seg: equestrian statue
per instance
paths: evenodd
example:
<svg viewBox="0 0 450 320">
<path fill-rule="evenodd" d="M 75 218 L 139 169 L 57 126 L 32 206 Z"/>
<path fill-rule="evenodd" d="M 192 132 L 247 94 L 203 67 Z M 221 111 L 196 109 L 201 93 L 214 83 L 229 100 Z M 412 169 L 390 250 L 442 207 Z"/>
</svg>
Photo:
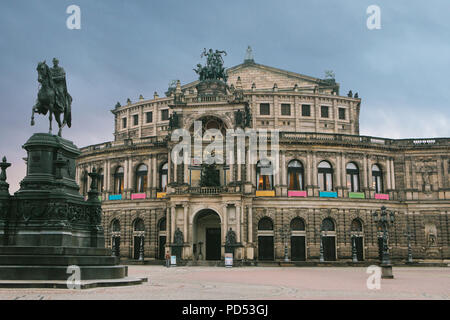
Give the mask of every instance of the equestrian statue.
<svg viewBox="0 0 450 320">
<path fill-rule="evenodd" d="M 58 136 L 61 137 L 62 128 L 66 125 L 70 128 L 71 126 L 71 108 L 72 98 L 67 90 L 66 78 L 64 69 L 58 65 L 59 63 L 58 59 L 54 58 L 53 61 L 53 68 L 49 68 L 45 61 L 39 62 L 37 68 L 38 76 L 38 80 L 40 87 L 36 104 L 33 106 L 32 110 L 31 125 L 35 125 L 34 116 L 35 112 L 45 115 L 49 112 L 49 133 L 52 134 L 52 120 L 54 116 L 59 128 Z M 61 121 L 61 114 L 63 115 L 63 119 Z"/>
</svg>

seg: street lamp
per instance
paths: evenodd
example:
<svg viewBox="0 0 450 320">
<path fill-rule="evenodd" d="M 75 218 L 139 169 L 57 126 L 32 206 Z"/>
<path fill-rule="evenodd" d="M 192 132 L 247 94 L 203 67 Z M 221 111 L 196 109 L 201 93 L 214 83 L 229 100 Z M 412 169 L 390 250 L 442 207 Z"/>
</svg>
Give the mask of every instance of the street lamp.
<svg viewBox="0 0 450 320">
<path fill-rule="evenodd" d="M 280 234 L 284 243 L 284 260 L 285 262 L 289 262 L 288 251 L 288 240 L 291 234 L 290 229 L 287 225 L 284 225 L 283 227 L 279 229 Z"/>
<path fill-rule="evenodd" d="M 388 236 L 389 221 L 392 225 L 395 220 L 395 213 L 392 211 L 388 211 L 385 206 L 382 206 L 380 214 L 375 210 L 372 215 L 375 222 L 377 222 L 381 226 L 383 234 L 383 238 L 382 257 L 381 261 L 382 273 L 382 278 L 391 279 L 393 278 L 391 261 L 390 258 L 388 244 Z"/>
<path fill-rule="evenodd" d="M 352 247 L 352 262 L 358 262 L 356 246 L 356 235 L 354 234 L 351 235 Z"/>
<path fill-rule="evenodd" d="M 144 236 L 145 235 L 141 234 L 140 239 L 140 248 L 139 257 L 139 261 L 144 261 Z"/>
<path fill-rule="evenodd" d="M 112 238 L 112 256 L 114 256 L 115 258 L 116 254 L 115 240 L 115 236 L 113 233 Z"/>
<path fill-rule="evenodd" d="M 404 235 L 407 237 L 408 243 L 408 254 L 407 263 L 413 263 L 412 251 L 411 244 L 411 239 L 413 236 L 413 235 L 410 230 L 409 225 L 407 231 Z"/>
</svg>

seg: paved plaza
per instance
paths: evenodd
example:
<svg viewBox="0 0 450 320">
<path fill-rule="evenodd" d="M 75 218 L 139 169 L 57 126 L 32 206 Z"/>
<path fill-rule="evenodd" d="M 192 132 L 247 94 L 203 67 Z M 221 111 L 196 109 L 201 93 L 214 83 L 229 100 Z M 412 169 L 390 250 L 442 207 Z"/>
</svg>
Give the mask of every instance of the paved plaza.
<svg viewBox="0 0 450 320">
<path fill-rule="evenodd" d="M 235 268 L 213 267 L 182 267 L 166 268 L 162 266 L 129 266 L 129 275 L 137 277 L 148 277 L 149 282 L 138 286 L 100 288 L 81 290 L 51 289 L 0 289 L 0 299 L 18 300 L 27 299 L 40 300 L 73 299 L 162 299 L 166 300 L 177 299 L 217 299 L 221 300 L 232 299 L 375 299 L 449 299 L 450 287 L 450 268 L 418 267 L 394 267 L 395 280 L 381 279 L 381 289 L 368 289 L 366 284 L 369 276 L 366 272 L 366 268 L 336 267 L 332 268 L 324 267 L 243 267 Z"/>
</svg>

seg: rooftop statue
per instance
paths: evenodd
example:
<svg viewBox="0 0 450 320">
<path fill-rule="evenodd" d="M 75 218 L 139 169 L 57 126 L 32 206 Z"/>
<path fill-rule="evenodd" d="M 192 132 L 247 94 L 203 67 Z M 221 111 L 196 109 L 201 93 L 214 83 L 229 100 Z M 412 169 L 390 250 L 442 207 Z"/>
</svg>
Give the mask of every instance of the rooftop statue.
<svg viewBox="0 0 450 320">
<path fill-rule="evenodd" d="M 222 57 L 222 54 L 226 55 L 226 52 L 217 50 L 213 51 L 213 49 L 206 50 L 206 47 L 201 55 L 202 58 L 204 55 L 207 59 L 206 66 L 202 66 L 201 64 L 197 64 L 197 69 L 193 69 L 199 76 L 199 81 L 212 80 L 223 80 L 225 83 L 227 80 L 227 74 L 225 69 L 223 66 L 224 61 Z"/>
<path fill-rule="evenodd" d="M 45 61 L 39 62 L 37 67 L 38 75 L 38 82 L 40 83 L 40 87 L 36 104 L 33 106 L 32 111 L 31 125 L 35 125 L 34 118 L 34 112 L 45 115 L 49 112 L 49 133 L 52 133 L 52 120 L 54 115 L 59 128 L 58 136 L 61 136 L 62 127 L 67 124 L 70 129 L 71 125 L 71 108 L 72 98 L 67 90 L 66 78 L 64 69 L 58 65 L 59 63 L 58 59 L 54 58 L 53 61 L 53 68 L 49 68 Z M 63 118 L 61 122 L 60 115 L 63 114 Z"/>
</svg>

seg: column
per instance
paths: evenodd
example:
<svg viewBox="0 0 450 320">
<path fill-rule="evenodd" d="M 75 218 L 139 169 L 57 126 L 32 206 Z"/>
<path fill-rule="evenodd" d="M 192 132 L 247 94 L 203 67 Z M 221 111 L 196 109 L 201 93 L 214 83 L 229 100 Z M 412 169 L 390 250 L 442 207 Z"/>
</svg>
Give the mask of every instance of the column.
<svg viewBox="0 0 450 320">
<path fill-rule="evenodd" d="M 309 151 L 307 152 L 306 167 L 306 177 L 307 181 L 306 182 L 306 186 L 311 186 L 313 184 L 311 176 L 312 172 L 311 171 L 311 152 Z"/>
<path fill-rule="evenodd" d="M 151 156 L 150 156 L 147 163 L 148 163 L 147 178 L 147 190 L 145 190 L 147 196 L 150 196 L 150 192 L 148 190 L 153 186 L 151 186 L 152 176 L 152 160 Z"/>
<path fill-rule="evenodd" d="M 363 189 L 367 189 L 368 186 L 367 181 L 367 155 L 364 155 L 363 162 Z"/>
<path fill-rule="evenodd" d="M 336 158 L 336 168 L 337 166 L 336 176 L 337 180 L 336 178 L 337 187 L 343 187 L 343 183 L 341 183 L 341 179 L 342 175 L 341 170 L 342 170 L 341 159 L 341 155 L 337 154 L 339 155 Z"/>
<path fill-rule="evenodd" d="M 317 167 L 316 158 L 316 154 L 317 153 L 313 152 L 312 157 L 313 158 L 312 165 L 312 173 L 313 177 L 314 187 L 317 187 L 318 185 Z"/>
<path fill-rule="evenodd" d="M 172 174 L 171 176 L 172 171 L 171 169 L 172 165 L 171 156 L 171 152 L 169 148 L 168 155 L 168 175 L 167 180 L 169 185 L 172 181 Z"/>
<path fill-rule="evenodd" d="M 346 160 L 345 155 L 343 152 L 341 155 L 341 179 L 343 187 L 346 187 Z"/>
<path fill-rule="evenodd" d="M 248 206 L 248 222 L 247 220 L 248 228 L 248 241 L 249 243 L 253 243 L 253 220 L 252 209 L 252 205 Z"/>
<path fill-rule="evenodd" d="M 391 165 L 391 181 L 392 189 L 394 190 L 396 189 L 395 180 L 394 163 L 394 162 L 393 158 L 390 159 Z"/>
<path fill-rule="evenodd" d="M 188 216 L 189 204 L 185 203 L 183 206 L 184 210 L 184 241 L 185 243 L 188 242 Z"/>
<path fill-rule="evenodd" d="M 173 180 L 171 180 L 175 183 L 179 182 L 178 181 L 177 176 L 178 178 L 177 174 L 178 168 L 177 161 L 178 163 L 178 155 L 175 155 L 174 159 L 172 160 L 174 160 L 173 169 Z"/>
<path fill-rule="evenodd" d="M 280 172 L 281 170 L 282 177 L 281 182 L 282 180 L 282 185 L 286 186 L 287 185 L 286 176 L 286 156 L 285 151 L 282 152 L 282 156 L 281 167 L 282 165 Z"/>
<path fill-rule="evenodd" d="M 229 173 L 230 173 L 229 177 L 229 181 L 230 183 L 234 181 L 234 161 L 235 163 L 234 156 L 234 150 L 229 153 Z"/>
<path fill-rule="evenodd" d="M 152 158 L 152 187 L 156 189 L 157 187 L 157 174 L 158 176 L 157 167 L 157 157 L 155 153 Z"/>
<path fill-rule="evenodd" d="M 239 243 L 241 240 L 241 208 L 238 202 L 237 204 L 235 204 L 236 209 L 236 213 L 237 229 L 237 242 Z"/>
<path fill-rule="evenodd" d="M 173 205 L 171 207 L 171 230 L 169 243 L 172 243 L 173 241 L 173 237 L 175 232 L 176 222 L 176 207 L 177 206 Z"/>
<path fill-rule="evenodd" d="M 223 204 L 222 209 L 222 222 L 223 226 L 222 237 L 221 243 L 223 243 L 225 242 L 226 234 L 228 230 L 228 219 L 227 208 L 227 204 Z"/>
<path fill-rule="evenodd" d="M 386 173 L 387 181 L 387 189 L 390 190 L 392 189 L 391 182 L 391 170 L 390 161 L 391 160 L 387 159 L 386 163 L 386 167 L 387 175 Z"/>
</svg>

